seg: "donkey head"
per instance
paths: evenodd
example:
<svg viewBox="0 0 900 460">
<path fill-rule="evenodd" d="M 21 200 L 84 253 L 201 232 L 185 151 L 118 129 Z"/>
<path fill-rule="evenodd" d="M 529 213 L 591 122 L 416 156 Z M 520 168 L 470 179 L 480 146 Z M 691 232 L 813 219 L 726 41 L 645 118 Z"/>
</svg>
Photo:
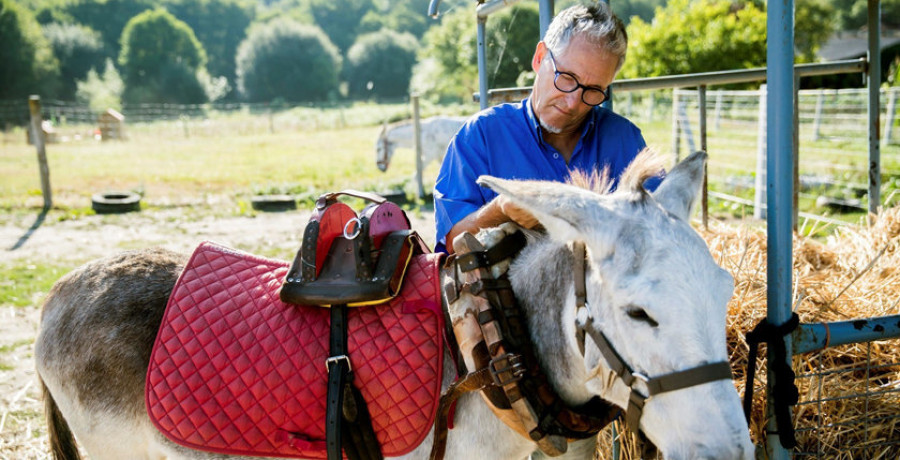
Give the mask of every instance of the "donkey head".
<svg viewBox="0 0 900 460">
<path fill-rule="evenodd" d="M 389 165 L 391 157 L 393 154 L 394 147 L 393 143 L 388 140 L 388 126 L 386 121 L 382 126 L 382 129 L 376 141 L 376 165 L 380 171 L 385 172 Z"/>
<path fill-rule="evenodd" d="M 735 388 L 730 378 L 725 334 L 727 305 L 733 290 L 733 278 L 715 263 L 703 239 L 688 225 L 690 211 L 702 181 L 706 155 L 698 152 L 673 168 L 654 194 L 643 190 L 643 181 L 658 172 L 658 163 L 649 162 L 643 153 L 622 176 L 617 192 L 600 194 L 573 185 L 532 181 L 508 181 L 484 176 L 478 180 L 533 214 L 545 228 L 551 244 L 567 257 L 574 257 L 572 273 L 556 273 L 556 279 L 568 290 L 561 313 L 562 356 L 570 388 L 563 390 L 575 401 L 597 395 L 625 409 L 629 429 L 640 430 L 657 446 L 666 459 L 752 459 L 753 447 Z M 665 387 L 677 386 L 698 376 L 667 378 L 682 371 L 692 374 L 703 374 L 700 383 L 668 391 L 658 391 L 657 384 L 665 379 Z M 585 294 L 579 303 L 577 289 L 580 264 Z M 580 260 L 572 253 L 580 244 L 585 248 Z M 634 410 L 634 397 L 642 400 L 642 410 Z M 625 377 L 613 369 L 626 367 Z M 587 320 L 591 328 L 581 328 Z"/>
</svg>

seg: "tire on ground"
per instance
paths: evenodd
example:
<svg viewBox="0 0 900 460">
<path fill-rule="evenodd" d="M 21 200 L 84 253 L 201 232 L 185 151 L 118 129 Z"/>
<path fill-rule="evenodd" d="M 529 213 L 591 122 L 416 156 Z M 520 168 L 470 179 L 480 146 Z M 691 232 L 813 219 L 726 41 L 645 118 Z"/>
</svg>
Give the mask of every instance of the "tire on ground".
<svg viewBox="0 0 900 460">
<path fill-rule="evenodd" d="M 92 197 L 92 209 L 98 214 L 104 214 L 123 213 L 135 211 L 139 211 L 141 197 L 138 193 L 123 191 L 113 191 L 94 194 Z"/>
<path fill-rule="evenodd" d="M 287 211 L 297 209 L 296 201 L 291 195 L 261 195 L 251 198 L 251 205 L 254 210 L 269 212 Z"/>
</svg>

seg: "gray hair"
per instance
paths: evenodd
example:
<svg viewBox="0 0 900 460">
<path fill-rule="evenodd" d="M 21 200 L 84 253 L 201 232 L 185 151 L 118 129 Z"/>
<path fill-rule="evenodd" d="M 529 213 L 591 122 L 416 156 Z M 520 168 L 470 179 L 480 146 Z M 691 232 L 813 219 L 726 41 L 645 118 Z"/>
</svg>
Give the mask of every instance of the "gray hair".
<svg viewBox="0 0 900 460">
<path fill-rule="evenodd" d="M 590 6 L 576 5 L 566 9 L 556 15 L 547 30 L 543 40 L 549 49 L 555 53 L 562 54 L 574 35 L 579 35 L 613 55 L 618 57 L 616 71 L 620 70 L 625 61 L 627 46 L 627 34 L 624 26 L 620 19 L 614 14 L 605 2 L 599 1 Z"/>
</svg>

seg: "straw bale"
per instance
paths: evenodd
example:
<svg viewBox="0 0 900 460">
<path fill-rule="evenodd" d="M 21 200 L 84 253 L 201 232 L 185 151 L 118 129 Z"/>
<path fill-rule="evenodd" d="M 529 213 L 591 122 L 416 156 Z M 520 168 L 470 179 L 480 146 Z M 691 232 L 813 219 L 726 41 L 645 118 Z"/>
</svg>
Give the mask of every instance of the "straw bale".
<svg viewBox="0 0 900 460">
<path fill-rule="evenodd" d="M 875 458 L 900 459 L 900 339 L 831 348 L 794 357 L 793 368 L 798 377 L 796 383 L 800 392 L 800 403 L 792 410 L 798 445 L 796 452 L 812 453 L 828 459 Z M 824 241 L 794 235 L 792 282 L 794 310 L 804 323 L 839 321 L 900 314 L 900 207 L 885 210 L 870 223 L 839 228 Z M 717 263 L 730 272 L 735 280 L 734 294 L 728 308 L 727 328 L 728 346 L 738 392 L 743 399 L 749 347 L 745 339 L 746 333 L 767 316 L 767 248 L 765 231 L 744 226 L 737 227 L 713 223 L 708 231 L 699 230 Z M 766 345 L 759 350 L 750 427 L 751 437 L 758 446 L 765 443 Z M 624 442 L 622 459 L 638 459 L 634 441 L 618 427 Z M 601 434 L 601 458 L 610 458 L 608 447 L 611 440 L 610 429 Z"/>
</svg>

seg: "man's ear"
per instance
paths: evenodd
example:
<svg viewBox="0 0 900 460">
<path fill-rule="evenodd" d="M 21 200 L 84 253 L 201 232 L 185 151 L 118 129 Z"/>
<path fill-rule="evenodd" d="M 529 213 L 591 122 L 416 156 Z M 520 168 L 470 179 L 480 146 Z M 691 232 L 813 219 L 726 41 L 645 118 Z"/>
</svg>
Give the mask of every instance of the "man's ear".
<svg viewBox="0 0 900 460">
<path fill-rule="evenodd" d="M 547 47 L 543 41 L 539 41 L 536 46 L 535 52 L 533 56 L 532 63 L 532 68 L 535 73 L 537 73 L 543 60 L 543 59 L 547 52 Z"/>
</svg>

